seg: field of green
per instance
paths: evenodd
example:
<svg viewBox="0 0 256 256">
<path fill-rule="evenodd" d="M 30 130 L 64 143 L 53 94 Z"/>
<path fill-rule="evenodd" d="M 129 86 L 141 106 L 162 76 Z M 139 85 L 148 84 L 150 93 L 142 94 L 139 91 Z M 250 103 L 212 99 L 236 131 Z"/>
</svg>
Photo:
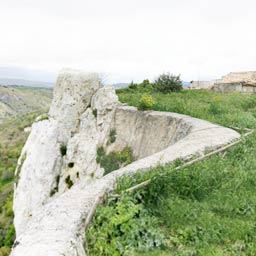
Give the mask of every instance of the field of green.
<svg viewBox="0 0 256 256">
<path fill-rule="evenodd" d="M 175 165 L 161 168 L 157 168 L 146 175 L 133 178 L 126 177 L 119 181 L 117 192 L 121 193 L 124 189 L 149 177 L 153 177 L 153 182 L 147 187 L 132 194 L 124 194 L 121 199 L 112 199 L 99 207 L 86 235 L 85 244 L 88 255 L 117 255 L 130 255 L 163 256 L 167 255 L 184 256 L 208 256 L 212 255 L 223 256 L 239 255 L 256 256 L 256 135 L 255 133 L 225 152 L 183 169 L 177 172 L 173 170 Z M 177 93 L 164 94 L 155 92 L 150 89 L 124 89 L 118 90 L 119 100 L 138 107 L 141 96 L 145 93 L 152 95 L 154 100 L 153 110 L 175 112 L 189 115 L 226 126 L 234 126 L 242 128 L 256 128 L 256 95 L 230 94 L 225 94 L 203 91 L 184 91 Z"/>
</svg>

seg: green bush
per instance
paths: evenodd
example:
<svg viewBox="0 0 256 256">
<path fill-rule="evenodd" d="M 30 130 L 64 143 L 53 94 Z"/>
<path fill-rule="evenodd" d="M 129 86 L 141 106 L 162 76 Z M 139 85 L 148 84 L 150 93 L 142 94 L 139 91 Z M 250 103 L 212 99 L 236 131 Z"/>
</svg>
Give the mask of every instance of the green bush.
<svg viewBox="0 0 256 256">
<path fill-rule="evenodd" d="M 152 108 L 154 104 L 154 101 L 152 96 L 147 94 L 143 94 L 140 99 L 139 102 L 139 104 L 138 109 L 141 110 L 147 110 Z"/>
<path fill-rule="evenodd" d="M 130 85 L 129 84 L 128 89 L 130 89 L 130 90 L 135 92 L 136 91 L 141 91 L 148 92 L 152 90 L 153 86 L 153 85 L 148 79 L 144 79 L 146 80 L 142 80 L 144 81 L 140 83 L 135 83 L 132 81 Z M 127 89 L 120 89 L 122 90 L 117 90 L 120 92 Z"/>
<path fill-rule="evenodd" d="M 92 114 L 93 112 L 94 117 L 97 118 L 97 109 L 93 109 Z"/>
<path fill-rule="evenodd" d="M 138 85 L 132 81 L 128 87 L 128 88 L 133 89 L 137 89 L 138 87 Z"/>
<path fill-rule="evenodd" d="M 1 247 L 0 250 L 0 256 L 8 256 L 9 255 L 11 251 L 9 247 L 5 246 L 3 247 Z"/>
<path fill-rule="evenodd" d="M 67 152 L 67 146 L 65 144 L 61 144 L 60 149 L 61 156 L 65 156 Z"/>
<path fill-rule="evenodd" d="M 55 187 L 50 191 L 50 196 L 52 196 L 56 193 L 58 192 L 59 188 L 60 175 L 57 175 L 55 179 L 56 183 Z"/>
<path fill-rule="evenodd" d="M 86 250 L 89 255 L 113 256 L 126 255 L 134 255 L 135 252 L 146 252 L 154 249 L 164 247 L 164 242 L 163 235 L 160 231 L 156 218 L 152 217 L 142 205 L 139 198 L 128 196 L 124 196 L 119 200 L 109 200 L 107 207 L 102 206 L 98 207 L 96 214 L 95 214 L 93 223 L 89 228 L 87 232 L 85 243 Z"/>
<path fill-rule="evenodd" d="M 140 86 L 147 87 L 151 85 L 149 80 L 147 79 L 143 80 L 144 81 L 140 84 L 142 85 Z"/>
<path fill-rule="evenodd" d="M 4 244 L 9 247 L 11 247 L 15 239 L 15 229 L 13 224 L 11 224 L 8 229 L 5 235 L 5 237 Z"/>
<path fill-rule="evenodd" d="M 129 164 L 134 161 L 134 157 L 133 156 L 132 151 L 129 147 L 125 147 L 122 151 L 113 151 L 106 155 L 106 154 L 103 147 L 101 147 L 97 149 L 97 156 L 96 160 L 104 170 L 104 175 L 105 175 L 111 172 Z"/>
<path fill-rule="evenodd" d="M 116 139 L 116 129 L 111 129 L 109 135 L 109 143 L 114 143 Z"/>
<path fill-rule="evenodd" d="M 160 75 L 155 81 L 154 84 L 154 88 L 158 91 L 163 93 L 178 92 L 182 90 L 182 82 L 180 78 L 180 76 L 176 76 L 169 73 L 168 73 Z"/>
<path fill-rule="evenodd" d="M 65 182 L 68 188 L 70 189 L 73 185 L 73 180 L 72 182 L 71 178 L 69 174 L 65 179 Z"/>
</svg>

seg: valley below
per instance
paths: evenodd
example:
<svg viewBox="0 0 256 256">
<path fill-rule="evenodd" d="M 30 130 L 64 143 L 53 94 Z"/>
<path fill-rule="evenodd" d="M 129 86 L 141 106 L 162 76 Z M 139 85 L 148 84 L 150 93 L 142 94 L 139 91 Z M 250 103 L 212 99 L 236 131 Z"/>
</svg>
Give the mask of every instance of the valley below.
<svg viewBox="0 0 256 256">
<path fill-rule="evenodd" d="M 4 86 L 0 85 L 0 123 L 12 118 L 14 118 L 34 112 L 47 112 L 48 108 L 49 108 L 52 97 L 52 90 L 45 88 L 28 87 L 18 86 Z"/>
</svg>

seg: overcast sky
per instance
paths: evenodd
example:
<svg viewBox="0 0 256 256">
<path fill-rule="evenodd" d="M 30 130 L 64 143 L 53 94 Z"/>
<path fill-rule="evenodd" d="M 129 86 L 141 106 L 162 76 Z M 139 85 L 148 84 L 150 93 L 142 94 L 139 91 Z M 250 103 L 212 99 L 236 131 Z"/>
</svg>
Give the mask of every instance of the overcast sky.
<svg viewBox="0 0 256 256">
<path fill-rule="evenodd" d="M 183 80 L 207 79 L 216 78 L 231 71 L 237 71 L 256 70 L 256 35 L 255 31 L 256 17 L 256 0 L 250 0 L 87 0 L 0 0 L 0 76 L 47 81 L 54 80 L 57 73 L 63 67 L 77 68 L 104 73 L 109 82 L 128 82 L 132 80 L 139 81 L 145 78 L 154 79 L 159 73 L 169 71 L 175 74 L 180 74 Z"/>
</svg>

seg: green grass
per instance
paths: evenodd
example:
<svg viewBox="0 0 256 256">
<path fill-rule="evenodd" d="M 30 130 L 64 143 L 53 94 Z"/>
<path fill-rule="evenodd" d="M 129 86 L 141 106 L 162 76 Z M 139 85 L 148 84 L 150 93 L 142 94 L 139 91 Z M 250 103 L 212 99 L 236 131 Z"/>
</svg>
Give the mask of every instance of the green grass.
<svg viewBox="0 0 256 256">
<path fill-rule="evenodd" d="M 165 238 L 165 244 L 164 248 L 151 247 L 151 251 L 137 252 L 129 255 L 163 256 L 168 255 L 204 256 L 213 255 L 221 256 L 228 255 L 256 255 L 256 141 L 255 133 L 225 153 L 220 154 L 189 167 L 174 171 L 172 166 L 152 170 L 153 182 L 146 188 L 130 196 L 131 200 L 140 195 L 141 199 L 139 203 L 147 212 L 147 218 L 157 219 L 161 232 Z M 160 111 L 171 111 L 189 115 L 226 126 L 256 128 L 256 95 L 228 94 L 222 94 L 204 91 L 184 91 L 180 93 L 165 94 L 155 93 L 149 90 L 155 101 L 152 109 Z M 125 89 L 118 92 L 120 100 L 134 106 L 138 106 L 140 97 L 146 90 L 137 90 Z M 131 185 L 144 179 L 139 174 L 137 178 L 123 178 L 117 186 L 118 192 Z M 89 232 L 93 233 L 93 228 L 100 232 L 97 222 L 93 221 Z M 91 255 L 97 255 L 93 249 Z M 112 237 L 108 238 L 111 244 Z M 146 179 L 151 175 L 147 174 Z M 107 240 L 105 244 L 109 245 Z M 119 253 L 114 255 L 123 255 Z M 100 210 L 97 214 L 101 214 Z"/>
<path fill-rule="evenodd" d="M 152 110 L 161 111 L 175 112 L 192 116 L 198 118 L 206 120 L 226 126 L 235 126 L 253 128 L 256 126 L 255 122 L 256 118 L 256 95 L 245 95 L 237 93 L 227 94 L 223 94 L 205 91 L 197 91 L 187 90 L 177 93 L 163 94 L 152 91 L 142 90 L 123 89 L 117 91 L 120 101 L 127 103 L 130 105 L 138 107 L 139 103 L 140 97 L 146 92 L 152 96 L 155 102 L 156 103 L 152 106 Z"/>
</svg>

